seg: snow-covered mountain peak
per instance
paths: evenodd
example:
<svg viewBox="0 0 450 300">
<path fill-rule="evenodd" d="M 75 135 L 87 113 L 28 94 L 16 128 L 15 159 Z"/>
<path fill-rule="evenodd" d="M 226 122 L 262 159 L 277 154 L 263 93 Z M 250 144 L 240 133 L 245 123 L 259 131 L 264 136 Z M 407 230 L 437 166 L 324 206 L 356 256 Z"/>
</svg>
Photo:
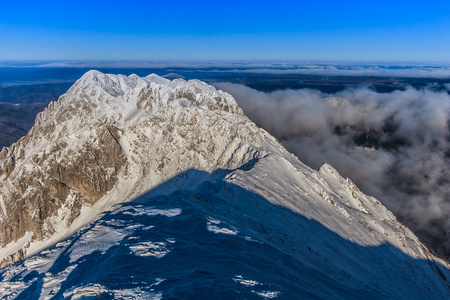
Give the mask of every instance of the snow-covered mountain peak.
<svg viewBox="0 0 450 300">
<path fill-rule="evenodd" d="M 90 95 L 84 95 L 86 98 L 95 99 L 100 102 L 105 101 L 110 104 L 117 101 L 121 96 L 125 96 L 126 105 L 132 106 L 136 109 L 153 107 L 151 108 L 156 109 L 161 108 L 159 106 L 176 105 L 201 108 L 206 108 L 210 110 L 220 110 L 240 114 L 242 113 L 235 100 L 228 94 L 222 91 L 217 90 L 213 87 L 199 80 L 192 80 L 176 79 L 172 81 L 154 74 L 151 74 L 145 77 L 140 77 L 135 74 L 129 76 L 121 75 L 105 74 L 95 70 L 91 70 L 81 77 L 72 87 L 67 94 L 75 94 L 82 97 L 85 91 L 89 91 Z M 69 97 L 63 97 L 64 100 Z M 149 103 L 152 101 L 156 103 Z"/>
<path fill-rule="evenodd" d="M 108 124 L 110 128 L 126 128 L 135 126 L 141 122 L 183 118 L 187 118 L 199 123 L 204 117 L 209 118 L 214 115 L 223 119 L 232 117 L 243 116 L 243 113 L 232 96 L 205 83 L 197 80 L 176 79 L 171 81 L 152 73 L 146 77 L 106 74 L 94 70 L 86 73 L 56 102 L 52 102 L 43 112 L 38 115 L 30 138 L 35 140 L 29 149 L 35 148 L 37 143 L 42 144 L 36 148 L 43 148 L 43 143 L 57 140 L 78 132 L 78 136 L 90 134 L 91 127 L 100 128 Z M 38 130 L 44 137 L 37 135 Z"/>
<path fill-rule="evenodd" d="M 34 125 L 27 135 L 0 154 L 1 207 L 0 222 L 10 222 L 14 220 L 18 225 L 11 229 L 8 225 L 0 227 L 0 241 L 3 246 L 9 245 L 0 257 L 16 260 L 10 256 L 31 241 L 58 239 L 74 228 L 71 224 L 80 216 L 83 209 L 95 211 L 88 218 L 86 213 L 81 223 L 87 222 L 97 213 L 106 209 L 115 203 L 130 200 L 182 171 L 193 168 L 210 172 L 218 168 L 236 168 L 251 159 L 277 150 L 280 146 L 276 140 L 249 120 L 237 105 L 232 96 L 200 81 L 178 79 L 171 81 L 153 74 L 145 77 L 106 74 L 96 71 L 89 71 L 55 102 L 50 103 L 44 111 L 38 114 Z M 20 246 L 13 244 L 22 238 Z"/>
<path fill-rule="evenodd" d="M 21 278 L 41 297 L 62 296 L 91 289 L 77 286 L 78 274 L 85 272 L 84 262 L 96 261 L 112 247 L 122 247 L 120 251 L 127 259 L 118 261 L 135 261 L 129 255 L 163 257 L 178 246 L 182 254 L 194 244 L 199 243 L 202 257 L 205 244 L 196 233 L 235 236 L 235 239 L 218 239 L 211 248 L 218 247 L 240 258 L 250 256 L 234 252 L 234 245 L 257 250 L 264 260 L 264 268 L 271 270 L 266 255 L 273 254 L 282 258 L 281 269 L 273 271 L 277 278 L 288 268 L 288 284 L 294 295 L 308 282 L 308 287 L 298 294 L 327 298 L 339 289 L 339 297 L 365 295 L 370 298 L 404 295 L 427 297 L 450 294 L 448 265 L 431 255 L 414 234 L 398 221 L 378 200 L 363 193 L 348 179 L 343 177 L 330 165 L 324 163 L 318 171 L 310 169 L 282 147 L 278 141 L 248 119 L 230 95 L 198 80 L 176 79 L 172 81 L 153 74 L 146 77 L 105 74 L 97 71 L 90 71 L 81 78 L 56 102 L 52 102 L 36 119 L 35 125 L 25 137 L 0 152 L 0 258 L 4 266 L 23 259 L 66 238 L 70 239 L 20 265 L 10 267 L 1 275 L 5 282 L 0 287 L 0 295 L 28 293 L 22 285 L 15 285 L 14 279 Z M 174 234 L 177 238 L 166 236 L 162 241 L 140 240 L 141 236 L 152 239 L 151 228 L 163 225 L 175 231 L 156 231 L 160 234 Z M 276 297 L 284 292 L 278 285 L 267 284 L 267 288 L 278 288 L 272 292 L 255 288 L 251 293 Z M 237 284 L 252 282 L 236 272 L 228 279 Z M 398 292 L 391 281 L 395 277 L 403 288 Z M 228 265 L 229 257 L 219 259 L 218 266 Z M 121 297 L 115 286 L 108 292 Z M 108 213 L 102 219 L 100 214 L 116 207 L 115 211 Z M 88 223 L 77 235 L 71 235 Z M 128 207 L 120 203 L 133 201 Z M 175 219 L 166 223 L 166 217 Z M 426 274 L 428 282 L 422 280 Z"/>
</svg>

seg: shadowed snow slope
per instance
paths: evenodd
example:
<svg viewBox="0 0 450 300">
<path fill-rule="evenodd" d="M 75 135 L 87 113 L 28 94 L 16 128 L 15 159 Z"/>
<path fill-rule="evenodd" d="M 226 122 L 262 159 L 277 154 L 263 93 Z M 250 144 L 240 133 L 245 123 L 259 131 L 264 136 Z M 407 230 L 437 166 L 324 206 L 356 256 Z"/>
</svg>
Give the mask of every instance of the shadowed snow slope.
<svg viewBox="0 0 450 300">
<path fill-rule="evenodd" d="M 133 297 L 152 299 L 167 298 L 327 298 L 448 298 L 450 293 L 447 279 L 450 275 L 447 263 L 432 256 L 412 232 L 404 226 L 377 200 L 364 194 L 349 180 L 340 176 L 336 170 L 325 164 L 317 171 L 310 169 L 289 153 L 272 137 L 245 117 L 231 96 L 199 81 L 169 80 L 153 75 L 142 78 L 136 76 L 108 75 L 93 71 L 84 75 L 69 91 L 37 117 L 35 125 L 26 137 L 1 152 L 0 170 L 2 215 L 2 252 L 5 264 L 39 253 L 23 262 L 4 268 L 1 272 L 0 294 L 4 297 L 61 298 L 66 297 L 97 296 L 122 298 Z M 18 225 L 12 228 L 7 223 Z"/>
<path fill-rule="evenodd" d="M 7 299 L 24 298 L 58 299 L 64 297 L 75 299 L 81 297 L 159 299 L 262 299 L 444 299 L 449 297 L 449 288 L 445 278 L 450 276 L 449 270 L 430 259 L 412 257 L 389 242 L 366 244 L 343 237 L 321 223 L 284 206 L 270 201 L 261 194 L 237 184 L 236 180 L 248 177 L 258 180 L 257 175 L 266 165 L 260 159 L 239 170 L 217 170 L 211 174 L 196 170 L 187 170 L 132 202 L 119 205 L 99 219 L 84 227 L 67 240 L 24 261 L 1 270 L 0 296 Z M 183 189 L 163 195 L 172 186 L 192 177 L 205 179 L 193 190 Z M 371 239 L 370 229 L 366 227 L 367 240 Z M 355 220 L 354 227 L 362 226 Z M 340 216 L 330 215 L 334 219 Z"/>
</svg>

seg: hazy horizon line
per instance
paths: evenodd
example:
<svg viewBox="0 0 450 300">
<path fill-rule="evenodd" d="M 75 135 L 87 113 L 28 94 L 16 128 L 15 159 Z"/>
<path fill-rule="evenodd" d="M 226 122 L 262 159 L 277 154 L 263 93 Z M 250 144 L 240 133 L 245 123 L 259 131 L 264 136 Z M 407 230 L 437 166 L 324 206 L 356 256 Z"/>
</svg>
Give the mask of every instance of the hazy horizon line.
<svg viewBox="0 0 450 300">
<path fill-rule="evenodd" d="M 60 68 L 83 69 L 158 69 L 175 72 L 211 72 L 251 74 L 281 75 L 341 76 L 352 77 L 377 77 L 410 78 L 450 79 L 450 64 L 433 62 L 383 62 L 317 61 L 255 60 L 251 61 L 227 60 L 156 60 L 152 61 L 132 60 L 127 61 L 121 60 L 72 60 L 62 61 L 36 60 L 18 61 L 0 61 L 0 68 L 34 69 L 41 68 L 56 69 Z"/>
<path fill-rule="evenodd" d="M 110 59 L 106 60 L 90 59 L 83 60 L 73 59 L 56 60 L 40 59 L 11 59 L 7 60 L 0 60 L 0 67 L 7 67 L 11 66 L 16 67 L 28 66 L 43 67 L 57 67 L 60 65 L 70 64 L 74 67 L 81 65 L 98 65 L 111 64 L 123 66 L 138 64 L 142 68 L 146 68 L 146 65 L 150 65 L 167 64 L 171 65 L 184 64 L 228 64 L 232 65 L 237 64 L 251 65 L 268 64 L 272 65 L 279 64 L 305 65 L 312 64 L 335 65 L 353 65 L 358 66 L 362 64 L 373 65 L 410 66 L 421 66 L 425 65 L 442 66 L 450 66 L 450 61 L 416 60 L 348 60 L 318 60 L 287 59 L 283 60 L 279 59 L 205 59 L 201 60 L 197 59 L 185 59 L 181 60 L 171 59 L 135 59 Z M 142 67 L 142 63 L 147 64 Z"/>
</svg>

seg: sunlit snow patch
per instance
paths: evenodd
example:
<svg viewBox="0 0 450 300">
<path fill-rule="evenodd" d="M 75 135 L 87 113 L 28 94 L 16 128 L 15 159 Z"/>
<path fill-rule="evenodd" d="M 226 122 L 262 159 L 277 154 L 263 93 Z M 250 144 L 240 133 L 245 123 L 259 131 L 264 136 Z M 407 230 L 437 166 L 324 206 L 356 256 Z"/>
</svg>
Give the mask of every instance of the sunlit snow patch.
<svg viewBox="0 0 450 300">
<path fill-rule="evenodd" d="M 263 243 L 249 236 L 245 236 L 244 239 L 247 241 L 256 243 L 263 244 Z"/>
<path fill-rule="evenodd" d="M 161 258 L 163 257 L 171 251 L 171 248 L 167 247 L 171 244 L 175 243 L 175 239 L 166 239 L 166 242 L 151 242 L 151 241 L 139 243 L 140 244 L 134 245 L 129 247 L 130 249 L 135 255 L 144 257 L 147 256 L 153 256 L 157 258 Z"/>
<path fill-rule="evenodd" d="M 11 278 L 7 278 L 7 282 L 4 277 L 1 282 L 0 293 L 0 299 L 14 299 L 27 288 L 27 286 L 24 281 L 14 281 L 9 279 Z"/>
<path fill-rule="evenodd" d="M 237 275 L 232 279 L 236 282 L 241 284 L 245 286 L 251 287 L 255 286 L 260 285 L 260 283 L 256 281 L 252 280 L 248 280 L 244 279 L 243 278 L 241 275 Z"/>
<path fill-rule="evenodd" d="M 237 235 L 238 233 L 238 231 L 234 229 L 231 229 L 223 227 L 218 227 L 222 222 L 219 220 L 209 217 L 207 220 L 207 227 L 208 231 L 213 232 L 217 234 L 219 233 L 231 235 Z"/>
<path fill-rule="evenodd" d="M 126 234 L 126 231 L 115 229 L 102 225 L 98 225 L 93 228 L 81 236 L 81 237 L 72 247 L 70 257 L 70 264 L 76 261 L 82 257 L 88 255 L 96 251 L 100 251 L 104 253 L 111 247 L 119 244 Z"/>
<path fill-rule="evenodd" d="M 273 299 L 279 296 L 280 294 L 280 292 L 278 291 L 265 291 L 261 292 L 253 291 L 252 292 L 262 297 L 270 299 Z"/>
<path fill-rule="evenodd" d="M 254 280 L 251 280 L 245 279 L 241 276 L 243 275 L 236 275 L 233 279 L 235 282 L 243 285 L 250 288 L 254 288 L 258 287 L 264 289 L 264 284 L 258 282 Z M 271 299 L 277 298 L 281 293 L 280 291 L 267 291 L 265 290 L 257 291 L 253 289 L 250 291 L 255 294 L 264 298 Z"/>
<path fill-rule="evenodd" d="M 62 271 L 56 274 L 53 274 L 49 272 L 45 274 L 45 276 L 43 279 L 43 286 L 42 292 L 40 296 L 42 299 L 46 299 L 51 297 L 49 296 L 56 294 L 61 288 L 62 284 L 67 278 L 71 273 L 72 271 L 76 269 L 78 265 L 76 264 L 72 264 Z M 71 298 L 74 299 L 76 298 Z"/>
<path fill-rule="evenodd" d="M 102 285 L 98 284 L 91 284 L 83 286 L 77 287 L 76 287 L 65 292 L 63 294 L 65 298 L 69 298 L 73 300 L 78 299 L 80 299 L 90 297 L 97 297 L 104 293 L 108 292 L 107 291 Z"/>
<path fill-rule="evenodd" d="M 125 214 L 136 216 L 142 216 L 146 215 L 149 216 L 153 216 L 160 215 L 168 217 L 174 217 L 180 215 L 182 212 L 182 210 L 178 208 L 168 209 L 158 209 L 153 207 L 133 206 L 124 206 L 114 211 L 113 214 L 116 214 L 122 212 Z"/>
<path fill-rule="evenodd" d="M 130 299 L 136 300 L 134 299 L 153 300 L 158 300 L 162 299 L 162 293 L 153 293 L 151 290 L 150 292 L 143 290 L 142 289 L 138 287 L 138 288 L 129 289 L 115 290 L 112 291 L 113 294 L 115 299 Z"/>
</svg>

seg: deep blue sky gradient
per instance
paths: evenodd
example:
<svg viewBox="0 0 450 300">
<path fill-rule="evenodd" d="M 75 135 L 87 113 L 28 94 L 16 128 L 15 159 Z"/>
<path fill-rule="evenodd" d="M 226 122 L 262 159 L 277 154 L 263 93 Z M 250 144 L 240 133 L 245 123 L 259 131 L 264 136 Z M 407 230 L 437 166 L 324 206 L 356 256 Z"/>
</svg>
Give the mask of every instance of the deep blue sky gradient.
<svg viewBox="0 0 450 300">
<path fill-rule="evenodd" d="M 0 60 L 226 60 L 337 60 L 360 61 L 411 61 L 450 62 L 450 1 L 327 1 L 323 0 L 309 1 L 167 1 L 82 1 L 2 1 L 0 12 Z"/>
</svg>

